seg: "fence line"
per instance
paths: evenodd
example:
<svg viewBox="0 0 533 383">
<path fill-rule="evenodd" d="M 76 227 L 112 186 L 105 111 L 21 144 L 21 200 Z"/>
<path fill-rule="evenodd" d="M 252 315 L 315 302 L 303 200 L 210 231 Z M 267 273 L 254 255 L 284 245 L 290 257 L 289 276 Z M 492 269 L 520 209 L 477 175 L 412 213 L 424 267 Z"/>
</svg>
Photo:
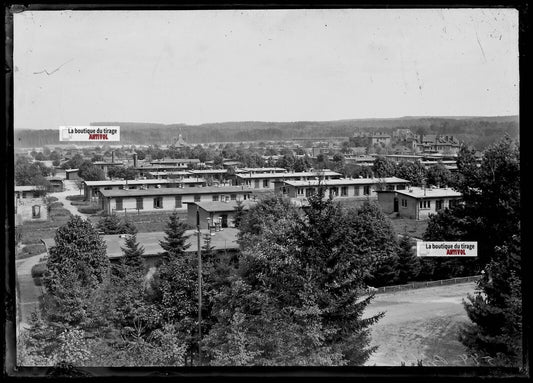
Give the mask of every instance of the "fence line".
<svg viewBox="0 0 533 383">
<path fill-rule="evenodd" d="M 470 282 L 479 280 L 481 277 L 481 275 L 474 276 L 462 277 L 441 280 L 421 282 L 412 282 L 404 285 L 386 286 L 377 288 L 376 293 L 383 293 L 393 291 L 400 291 L 420 288 L 427 287 L 431 287 L 443 285 L 450 285 L 454 284 Z"/>
</svg>

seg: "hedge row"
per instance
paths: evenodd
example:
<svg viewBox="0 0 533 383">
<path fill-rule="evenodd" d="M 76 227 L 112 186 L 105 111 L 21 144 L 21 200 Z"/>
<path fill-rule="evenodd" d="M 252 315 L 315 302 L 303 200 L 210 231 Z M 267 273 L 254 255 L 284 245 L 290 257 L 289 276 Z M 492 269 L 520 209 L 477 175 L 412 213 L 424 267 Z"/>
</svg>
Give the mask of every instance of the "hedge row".
<svg viewBox="0 0 533 383">
<path fill-rule="evenodd" d="M 42 278 L 47 270 L 46 263 L 44 262 L 42 263 L 38 263 L 32 267 L 31 272 L 32 278 Z"/>
<path fill-rule="evenodd" d="M 70 195 L 72 196 L 67 196 L 66 199 L 72 201 L 82 201 L 86 198 L 85 197 L 84 195 Z"/>
<path fill-rule="evenodd" d="M 49 205 L 50 207 L 50 209 L 58 209 L 63 207 L 63 203 L 61 202 L 53 202 Z"/>
<path fill-rule="evenodd" d="M 78 207 L 78 211 L 81 213 L 86 214 L 94 214 L 102 210 L 99 206 L 81 206 L 83 207 Z"/>
<path fill-rule="evenodd" d="M 45 246 L 41 243 L 37 243 L 39 244 L 30 244 L 23 247 L 22 250 L 23 253 L 28 255 L 31 256 L 39 254 L 44 253 L 46 250 Z"/>
</svg>

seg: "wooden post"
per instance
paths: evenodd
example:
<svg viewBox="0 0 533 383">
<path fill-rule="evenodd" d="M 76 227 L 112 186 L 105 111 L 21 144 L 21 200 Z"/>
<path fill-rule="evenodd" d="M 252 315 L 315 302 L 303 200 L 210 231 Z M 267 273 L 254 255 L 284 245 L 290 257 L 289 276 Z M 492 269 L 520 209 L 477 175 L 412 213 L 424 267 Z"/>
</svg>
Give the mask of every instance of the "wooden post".
<svg viewBox="0 0 533 383">
<path fill-rule="evenodd" d="M 198 249 L 197 248 L 198 264 L 198 357 L 199 365 L 202 365 L 202 359 L 201 346 L 200 344 L 202 336 L 201 328 L 202 316 L 202 267 L 201 250 L 200 227 L 200 220 L 199 209 L 197 205 L 197 210 L 196 214 L 197 220 L 197 233 L 198 239 L 197 243 Z"/>
</svg>

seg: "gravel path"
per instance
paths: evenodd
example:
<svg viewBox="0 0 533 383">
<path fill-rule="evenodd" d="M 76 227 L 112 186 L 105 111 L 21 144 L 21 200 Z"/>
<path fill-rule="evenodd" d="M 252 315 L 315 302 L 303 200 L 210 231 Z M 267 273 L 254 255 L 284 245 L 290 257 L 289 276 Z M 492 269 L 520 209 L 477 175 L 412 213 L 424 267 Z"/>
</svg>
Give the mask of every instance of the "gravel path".
<svg viewBox="0 0 533 383">
<path fill-rule="evenodd" d="M 64 208 L 68 210 L 74 215 L 78 215 L 85 219 L 87 219 L 90 215 L 79 212 L 76 206 L 71 205 L 71 201 L 66 199 L 67 196 L 80 196 L 80 191 L 76 185 L 75 181 L 69 180 L 65 180 L 64 183 L 65 190 L 63 192 L 59 192 L 49 193 L 49 196 L 52 196 L 58 198 L 58 202 L 62 202 Z"/>
<path fill-rule="evenodd" d="M 390 293 L 378 294 L 365 311 L 364 317 L 369 317 L 385 311 L 385 316 L 371 327 L 371 345 L 378 345 L 378 349 L 369 359 L 365 365 L 385 365 L 400 366 L 403 361 L 408 366 L 421 360 L 427 365 L 436 357 L 444 358 L 448 363 L 461 365 L 460 356 L 467 352 L 457 338 L 457 332 L 461 325 L 470 322 L 461 301 L 466 298 L 468 293 L 473 293 L 475 289 L 475 282 L 460 284 L 434 287 Z"/>
<path fill-rule="evenodd" d="M 40 259 L 46 255 L 46 253 L 42 253 L 28 258 L 16 261 L 16 266 L 18 288 L 17 295 L 17 333 L 23 328 L 27 328 L 32 313 L 38 308 L 39 298 L 42 293 L 40 286 L 36 286 L 31 275 L 31 270 L 34 265 L 38 263 Z"/>
</svg>

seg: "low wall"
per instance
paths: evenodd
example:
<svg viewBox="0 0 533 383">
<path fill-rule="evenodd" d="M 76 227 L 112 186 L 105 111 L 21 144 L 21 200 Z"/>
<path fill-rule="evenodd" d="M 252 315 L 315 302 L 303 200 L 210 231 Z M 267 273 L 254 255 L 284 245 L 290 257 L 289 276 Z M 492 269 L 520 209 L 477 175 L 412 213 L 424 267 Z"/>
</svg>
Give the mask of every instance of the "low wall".
<svg viewBox="0 0 533 383">
<path fill-rule="evenodd" d="M 377 288 L 376 293 L 382 293 L 414 289 L 427 287 L 431 287 L 445 285 L 450 285 L 454 284 L 471 282 L 479 280 L 482 277 L 479 275 L 476 276 L 461 277 L 441 280 L 421 282 L 412 282 L 404 285 L 386 286 Z"/>
</svg>

